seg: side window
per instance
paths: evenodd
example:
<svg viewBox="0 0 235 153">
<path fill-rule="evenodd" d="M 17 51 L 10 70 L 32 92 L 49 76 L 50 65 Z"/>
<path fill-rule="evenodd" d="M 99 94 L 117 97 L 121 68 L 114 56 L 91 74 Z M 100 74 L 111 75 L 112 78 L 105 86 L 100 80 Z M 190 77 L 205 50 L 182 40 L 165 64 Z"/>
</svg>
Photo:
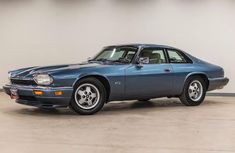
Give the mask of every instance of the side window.
<svg viewBox="0 0 235 153">
<path fill-rule="evenodd" d="M 155 64 L 166 63 L 166 59 L 164 53 L 165 52 L 161 49 L 143 49 L 140 54 L 140 57 L 148 57 L 149 59 L 149 64 Z"/>
<path fill-rule="evenodd" d="M 170 63 L 188 63 L 188 62 L 182 54 L 175 50 L 168 50 L 169 59 Z"/>
</svg>

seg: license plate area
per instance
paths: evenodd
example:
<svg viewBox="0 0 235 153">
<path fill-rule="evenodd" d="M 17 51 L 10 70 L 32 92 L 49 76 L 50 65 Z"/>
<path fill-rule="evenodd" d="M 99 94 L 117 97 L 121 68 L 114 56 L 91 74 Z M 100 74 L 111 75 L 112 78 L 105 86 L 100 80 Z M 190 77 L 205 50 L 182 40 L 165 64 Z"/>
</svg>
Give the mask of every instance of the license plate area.
<svg viewBox="0 0 235 153">
<path fill-rule="evenodd" d="M 11 89 L 10 90 L 11 95 L 10 93 L 11 100 L 12 99 L 19 99 L 18 90 L 14 88 L 13 88 Z"/>
</svg>

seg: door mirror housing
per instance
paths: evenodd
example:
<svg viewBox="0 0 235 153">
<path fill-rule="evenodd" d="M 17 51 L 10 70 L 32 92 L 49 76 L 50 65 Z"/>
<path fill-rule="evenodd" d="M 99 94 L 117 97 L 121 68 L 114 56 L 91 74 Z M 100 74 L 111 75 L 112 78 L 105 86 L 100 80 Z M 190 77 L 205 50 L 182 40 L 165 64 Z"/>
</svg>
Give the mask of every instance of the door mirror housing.
<svg viewBox="0 0 235 153">
<path fill-rule="evenodd" d="M 143 67 L 143 64 L 149 64 L 149 57 L 139 57 L 137 61 L 137 66 L 139 67 Z"/>
</svg>

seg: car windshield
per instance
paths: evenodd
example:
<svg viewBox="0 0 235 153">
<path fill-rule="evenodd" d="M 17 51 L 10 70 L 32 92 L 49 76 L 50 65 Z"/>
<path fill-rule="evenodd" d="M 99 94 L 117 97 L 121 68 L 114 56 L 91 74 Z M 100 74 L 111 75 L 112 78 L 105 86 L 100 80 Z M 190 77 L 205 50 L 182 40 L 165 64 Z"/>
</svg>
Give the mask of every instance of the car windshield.
<svg viewBox="0 0 235 153">
<path fill-rule="evenodd" d="M 113 47 L 109 48 L 106 48 L 101 51 L 94 59 L 93 59 L 89 61 L 93 61 L 112 62 L 129 63 L 133 60 L 133 59 L 137 51 L 137 48 L 129 47 Z"/>
</svg>

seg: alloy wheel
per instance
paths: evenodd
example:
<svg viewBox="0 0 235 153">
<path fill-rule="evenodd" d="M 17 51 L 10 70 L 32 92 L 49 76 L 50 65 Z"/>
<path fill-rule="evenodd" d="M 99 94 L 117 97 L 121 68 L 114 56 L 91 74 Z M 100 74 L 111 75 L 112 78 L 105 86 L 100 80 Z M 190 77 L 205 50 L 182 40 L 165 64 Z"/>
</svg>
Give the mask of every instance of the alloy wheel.
<svg viewBox="0 0 235 153">
<path fill-rule="evenodd" d="M 87 110 L 90 109 L 94 108 L 98 103 L 100 99 L 100 93 L 96 86 L 93 86 L 95 85 L 88 83 L 84 83 L 86 84 L 81 84 L 77 89 L 75 93 L 75 100 L 77 105 L 82 108 Z"/>
<path fill-rule="evenodd" d="M 203 94 L 203 88 L 201 82 L 197 80 L 192 81 L 189 85 L 188 92 L 188 93 L 191 100 L 196 102 L 196 101 L 200 100 Z"/>
</svg>

